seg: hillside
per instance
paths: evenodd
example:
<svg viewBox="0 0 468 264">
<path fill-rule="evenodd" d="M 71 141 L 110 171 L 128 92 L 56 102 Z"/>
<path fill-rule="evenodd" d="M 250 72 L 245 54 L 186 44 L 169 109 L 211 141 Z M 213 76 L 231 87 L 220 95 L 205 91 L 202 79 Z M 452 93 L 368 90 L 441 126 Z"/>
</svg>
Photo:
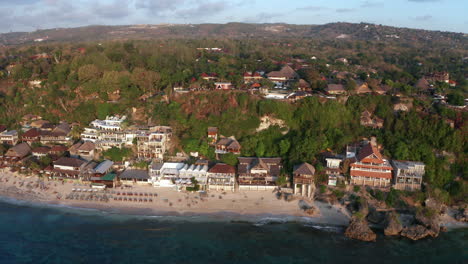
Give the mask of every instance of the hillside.
<svg viewBox="0 0 468 264">
<path fill-rule="evenodd" d="M 158 39 L 181 38 L 193 39 L 210 38 L 308 38 L 328 40 L 337 39 L 394 42 L 401 42 L 440 43 L 458 46 L 467 44 L 467 34 L 392 27 L 363 23 L 358 24 L 348 23 L 333 23 L 322 25 L 263 24 L 227 23 L 229 24 L 208 24 L 184 25 L 170 24 L 148 25 L 102 26 L 98 25 L 75 28 L 60 28 L 40 30 L 33 32 L 17 32 L 0 34 L 0 45 L 13 45 L 34 43 L 40 40 L 44 42 L 60 42 L 93 41 L 139 39 Z"/>
</svg>

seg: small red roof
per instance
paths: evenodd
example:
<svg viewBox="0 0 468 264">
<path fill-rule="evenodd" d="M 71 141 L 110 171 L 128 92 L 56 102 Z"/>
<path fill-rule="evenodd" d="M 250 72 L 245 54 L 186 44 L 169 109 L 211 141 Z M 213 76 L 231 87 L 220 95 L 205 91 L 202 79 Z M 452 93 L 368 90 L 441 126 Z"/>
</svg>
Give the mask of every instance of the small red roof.
<svg viewBox="0 0 468 264">
<path fill-rule="evenodd" d="M 22 137 L 27 138 L 32 138 L 39 137 L 40 135 L 40 131 L 38 129 L 34 128 L 33 128 L 29 130 L 22 135 Z"/>
</svg>

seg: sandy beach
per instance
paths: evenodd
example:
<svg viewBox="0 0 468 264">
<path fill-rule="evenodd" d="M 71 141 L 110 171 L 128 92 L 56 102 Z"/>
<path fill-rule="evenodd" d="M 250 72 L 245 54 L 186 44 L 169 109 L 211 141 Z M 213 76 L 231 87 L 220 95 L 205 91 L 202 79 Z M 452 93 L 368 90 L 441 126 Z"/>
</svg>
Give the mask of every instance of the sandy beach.
<svg viewBox="0 0 468 264">
<path fill-rule="evenodd" d="M 270 217 L 278 220 L 283 219 L 290 221 L 295 220 L 334 226 L 346 226 L 349 222 L 348 212 L 342 207 L 330 205 L 322 202 L 297 199 L 290 201 L 278 199 L 273 191 L 247 191 L 233 192 L 210 191 L 203 195 L 199 193 L 179 192 L 171 188 L 157 188 L 147 185 L 135 185 L 130 188 L 123 188 L 109 189 L 105 191 L 90 191 L 91 187 L 72 181 L 59 181 L 49 180 L 35 176 L 27 176 L 5 170 L 0 171 L 0 196 L 36 203 L 63 205 L 73 207 L 95 209 L 118 214 L 155 216 L 166 215 L 182 216 L 209 215 L 216 217 L 227 217 L 233 220 L 263 219 Z M 315 207 L 317 213 L 311 216 L 305 213 L 300 207 L 304 202 Z"/>
</svg>

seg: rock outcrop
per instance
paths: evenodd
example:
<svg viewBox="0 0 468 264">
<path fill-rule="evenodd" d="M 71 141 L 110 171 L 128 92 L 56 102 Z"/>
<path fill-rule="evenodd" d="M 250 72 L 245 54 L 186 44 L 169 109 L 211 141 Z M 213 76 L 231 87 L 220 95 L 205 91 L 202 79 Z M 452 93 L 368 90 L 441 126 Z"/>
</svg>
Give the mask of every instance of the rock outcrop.
<svg viewBox="0 0 468 264">
<path fill-rule="evenodd" d="M 373 242 L 376 241 L 376 235 L 369 227 L 367 222 L 364 217 L 353 216 L 350 224 L 347 228 L 345 232 L 345 236 L 349 238 L 365 241 L 369 242 Z"/>
<path fill-rule="evenodd" d="M 430 235 L 430 231 L 425 227 L 421 225 L 414 225 L 403 229 L 400 234 L 403 236 L 413 240 L 417 240 L 422 239 Z"/>
<path fill-rule="evenodd" d="M 439 235 L 440 229 L 440 221 L 439 217 L 438 212 L 436 212 L 432 209 L 429 208 L 425 208 L 422 210 L 417 211 L 416 216 L 415 214 L 415 219 L 418 224 L 423 226 L 428 229 L 428 234 L 433 237 L 437 237 Z"/>
<path fill-rule="evenodd" d="M 398 215 L 395 211 L 391 211 L 386 214 L 385 224 L 386 223 L 384 230 L 384 234 L 387 236 L 394 236 L 399 235 L 403 228 L 403 227 L 400 220 Z"/>
<path fill-rule="evenodd" d="M 457 221 L 464 222 L 468 222 L 468 206 L 467 208 L 461 209 L 455 214 L 455 218 Z"/>
</svg>

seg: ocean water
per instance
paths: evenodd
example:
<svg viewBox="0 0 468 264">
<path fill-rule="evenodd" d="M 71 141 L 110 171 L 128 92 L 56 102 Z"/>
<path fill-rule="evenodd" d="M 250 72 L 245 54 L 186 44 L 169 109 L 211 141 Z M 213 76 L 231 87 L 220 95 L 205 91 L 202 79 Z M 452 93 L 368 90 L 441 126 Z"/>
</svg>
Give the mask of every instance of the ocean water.
<svg viewBox="0 0 468 264">
<path fill-rule="evenodd" d="M 443 234 L 438 238 L 414 242 L 406 239 L 378 237 L 377 243 L 368 243 L 351 240 L 344 237 L 342 228 L 319 226 L 304 222 L 284 222 L 267 220 L 252 222 L 233 222 L 226 219 L 199 217 L 139 217 L 116 215 L 90 210 L 37 206 L 20 203 L 6 202 L 0 202 L 0 263 L 169 263 L 256 263 L 370 263 L 374 264 L 387 263 L 468 263 L 468 229 L 459 229 Z"/>
</svg>

